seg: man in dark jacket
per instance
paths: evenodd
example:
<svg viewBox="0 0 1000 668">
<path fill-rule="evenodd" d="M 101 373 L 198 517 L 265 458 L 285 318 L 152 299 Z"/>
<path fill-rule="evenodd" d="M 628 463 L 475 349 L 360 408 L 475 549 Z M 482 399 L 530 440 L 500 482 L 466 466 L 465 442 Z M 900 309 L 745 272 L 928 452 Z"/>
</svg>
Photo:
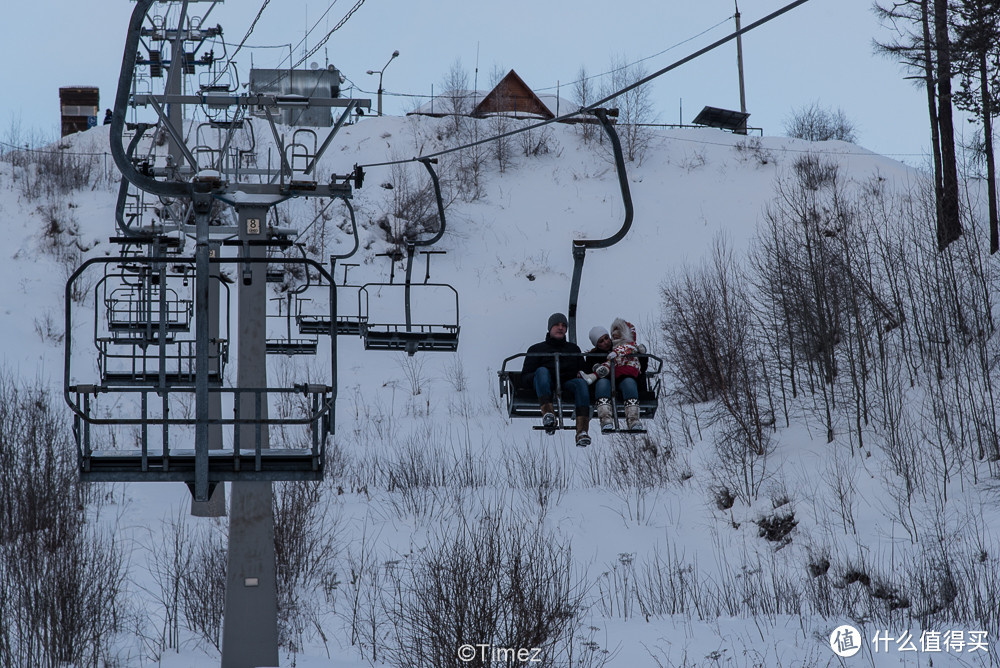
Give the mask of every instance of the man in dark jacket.
<svg viewBox="0 0 1000 668">
<path fill-rule="evenodd" d="M 557 389 L 568 390 L 573 393 L 576 410 L 576 445 L 584 447 L 591 443 L 588 432 L 591 409 L 588 384 L 578 374 L 585 369 L 580 347 L 566 339 L 568 323 L 566 316 L 560 313 L 553 313 L 548 320 L 548 331 L 545 340 L 529 347 L 522 370 L 522 382 L 525 386 L 533 387 L 540 403 L 544 427 L 553 434 L 558 424 L 553 405 L 553 397 Z"/>
</svg>

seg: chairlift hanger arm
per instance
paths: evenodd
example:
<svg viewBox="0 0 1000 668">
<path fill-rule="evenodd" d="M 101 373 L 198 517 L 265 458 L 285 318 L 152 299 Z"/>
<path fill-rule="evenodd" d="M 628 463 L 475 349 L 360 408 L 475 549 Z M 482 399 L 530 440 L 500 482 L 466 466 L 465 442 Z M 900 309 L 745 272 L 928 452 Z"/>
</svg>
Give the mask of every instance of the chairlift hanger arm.
<svg viewBox="0 0 1000 668">
<path fill-rule="evenodd" d="M 633 219 L 634 210 L 628 183 L 621 143 L 613 125 L 608 118 L 610 111 L 603 109 L 594 109 L 590 112 L 598 118 L 612 145 L 617 173 L 625 211 L 624 221 L 620 229 L 613 235 L 604 239 L 593 240 L 579 239 L 573 241 L 572 253 L 574 262 L 568 309 L 568 335 L 570 342 L 576 343 L 576 316 L 583 266 L 587 248 L 608 248 L 624 238 L 630 229 Z M 609 115 L 617 115 L 616 109 Z"/>
<path fill-rule="evenodd" d="M 277 130 L 274 119 L 269 108 L 264 106 L 265 114 L 273 136 L 275 143 L 278 148 L 278 152 L 281 162 L 282 172 L 286 173 L 290 176 L 293 172 L 285 154 L 285 146 L 283 141 Z"/>
<path fill-rule="evenodd" d="M 360 244 L 355 212 L 353 207 L 348 198 L 341 198 L 348 210 L 350 217 L 352 229 L 352 234 L 354 241 L 354 245 L 350 252 L 343 254 L 330 254 L 331 266 L 338 259 L 344 259 L 353 256 L 359 249 Z M 346 269 L 345 271 L 345 283 L 346 281 Z"/>
<path fill-rule="evenodd" d="M 236 134 L 235 129 L 229 129 L 226 134 L 226 139 L 223 146 L 219 152 L 217 160 L 214 166 L 215 169 L 221 172 L 223 171 L 224 158 L 230 149 L 231 143 Z M 242 109 L 238 109 L 234 115 L 232 120 L 240 119 Z"/>
<path fill-rule="evenodd" d="M 196 184 L 184 182 L 162 182 L 150 177 L 140 174 L 127 155 L 123 142 L 126 112 L 134 75 L 139 42 L 142 25 L 149 9 L 156 0 L 137 0 L 131 17 L 127 34 L 121 70 L 112 113 L 112 121 L 109 129 L 112 156 L 123 177 L 140 189 L 158 195 L 178 197 L 191 197 L 196 191 Z M 210 187 L 206 184 L 199 185 L 206 190 Z"/>
<path fill-rule="evenodd" d="M 617 116 L 617 110 L 595 109 L 590 112 L 598 118 L 612 145 L 618 179 L 625 211 L 624 221 L 620 229 L 613 235 L 604 239 L 594 240 L 578 239 L 573 242 L 575 246 L 581 246 L 587 248 L 608 248 L 623 239 L 630 229 L 633 220 L 634 210 L 628 182 L 623 153 L 619 137 L 608 117 L 609 115 Z"/>
<path fill-rule="evenodd" d="M 172 54 L 183 54 L 184 50 L 183 48 L 184 36 L 185 31 L 184 26 L 187 16 L 188 4 L 188 0 L 182 0 L 176 31 L 171 44 Z M 174 90 L 174 84 L 179 83 L 178 79 L 183 76 L 183 63 L 177 63 L 171 62 L 168 72 L 166 84 L 166 91 Z M 160 110 L 157 110 L 165 127 L 171 131 L 171 125 L 163 115 Z M 183 142 L 178 142 L 178 146 L 184 147 Z M 197 171 L 197 164 L 192 167 Z M 154 104 L 154 108 L 159 105 Z M 166 24 L 164 27 L 166 32 Z"/>
<path fill-rule="evenodd" d="M 186 144 L 183 138 L 173 126 L 170 122 L 162 106 L 158 103 L 156 99 L 151 97 L 149 101 L 161 122 L 161 126 L 171 137 L 195 172 L 199 171 L 199 166 L 197 161 Z"/>
<path fill-rule="evenodd" d="M 442 238 L 444 234 L 446 225 L 446 221 L 443 200 L 438 176 L 432 166 L 432 163 L 437 163 L 437 159 L 421 158 L 419 161 L 425 166 L 431 178 L 434 189 L 437 206 L 440 225 L 437 234 L 433 237 L 424 241 L 414 242 L 414 245 L 421 246 L 429 246 L 434 244 Z"/>
<path fill-rule="evenodd" d="M 131 225 L 126 223 L 124 219 L 124 210 L 127 203 L 128 188 L 130 183 L 126 178 L 122 178 L 120 184 L 115 213 L 116 225 L 123 235 L 127 237 L 134 237 L 141 236 L 131 229 Z M 144 126 L 136 131 L 126 150 L 126 157 L 131 162 L 136 146 L 146 130 Z"/>
</svg>

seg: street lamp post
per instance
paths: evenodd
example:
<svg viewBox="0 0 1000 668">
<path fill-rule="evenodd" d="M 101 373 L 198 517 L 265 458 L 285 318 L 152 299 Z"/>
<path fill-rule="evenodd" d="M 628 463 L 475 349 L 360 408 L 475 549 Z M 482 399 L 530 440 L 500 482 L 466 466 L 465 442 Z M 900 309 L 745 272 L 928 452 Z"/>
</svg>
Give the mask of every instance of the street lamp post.
<svg viewBox="0 0 1000 668">
<path fill-rule="evenodd" d="M 383 89 L 382 82 L 384 71 L 395 58 L 399 56 L 399 50 L 394 50 L 390 58 L 382 69 L 377 71 L 375 70 L 368 70 L 366 73 L 370 75 L 379 74 L 379 82 L 377 96 L 377 110 L 378 116 L 382 116 L 382 97 Z"/>
</svg>

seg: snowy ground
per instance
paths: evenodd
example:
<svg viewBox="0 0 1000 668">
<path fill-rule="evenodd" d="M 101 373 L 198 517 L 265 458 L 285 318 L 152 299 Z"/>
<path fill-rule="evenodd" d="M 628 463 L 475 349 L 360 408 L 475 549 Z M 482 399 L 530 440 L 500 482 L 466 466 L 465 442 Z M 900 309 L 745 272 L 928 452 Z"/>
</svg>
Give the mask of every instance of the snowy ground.
<svg viewBox="0 0 1000 668">
<path fill-rule="evenodd" d="M 368 551 L 369 566 L 411 559 L 485 508 L 500 508 L 515 521 L 536 525 L 571 548 L 576 579 L 586 593 L 581 627 L 592 650 L 591 665 L 624 666 L 977 666 L 997 663 L 997 638 L 989 637 L 987 651 L 919 651 L 921 632 L 978 631 L 967 624 L 922 627 L 920 621 L 898 613 L 891 624 L 814 614 L 808 565 L 826 554 L 835 574 L 858 562 L 900 581 L 931 535 L 913 540 L 895 519 L 900 510 L 886 489 L 880 452 L 859 451 L 841 435 L 829 445 L 804 401 L 790 427 L 779 426 L 760 498 L 722 511 L 716 504 L 710 429 L 701 429 L 698 406 L 678 407 L 665 399 L 651 431 L 660 447 L 653 464 L 657 484 L 628 486 L 613 476 L 614 456 L 640 449 L 642 441 L 596 436 L 590 449 L 575 448 L 569 431 L 551 437 L 531 429 L 530 421 L 507 419 L 498 393 L 496 372 L 504 358 L 543 338 L 548 314 L 566 310 L 573 238 L 607 237 L 619 228 L 623 214 L 613 166 L 603 149 L 583 145 L 573 128 L 553 126 L 550 151 L 538 157 L 515 156 L 504 174 L 488 164 L 481 199 L 453 201 L 431 280 L 454 284 L 460 292 L 462 337 L 458 354 L 365 352 L 359 339 L 339 340 L 337 431 L 330 444 L 342 453 L 342 465 L 325 484 L 326 520 L 336 532 L 338 586 L 329 600 L 313 603 L 326 641 L 311 627 L 302 632 L 302 651 L 282 657 L 284 667 L 349 668 L 371 665 L 371 647 L 351 635 L 351 570 Z M 659 349 L 660 283 L 683 266 L 697 264 L 721 231 L 739 253 L 748 248 L 778 179 L 804 151 L 822 154 L 858 183 L 878 174 L 900 190 L 924 179 L 921 173 L 856 146 L 833 141 L 817 145 L 767 136 L 758 142 L 712 130 L 657 131 L 645 161 L 628 169 L 636 213 L 632 230 L 619 245 L 587 254 L 577 323 L 582 343 L 590 327 L 623 316 L 638 324 L 640 339 Z M 45 249 L 46 214 L 72 223 L 87 258 L 112 252 L 115 177 L 94 174 L 92 186 L 29 202 L 8 161 L 1 161 L 0 218 L 4 224 L 7 288 L 1 295 L 3 365 L 21 377 L 41 379 L 61 394 L 63 351 L 59 344 L 67 264 Z M 143 588 L 152 588 L 148 554 L 169 519 L 188 507 L 188 491 L 179 485 L 133 484 L 114 488 L 101 514 L 129 544 L 132 603 L 147 622 L 147 641 L 157 635 L 162 612 Z M 444 121 L 382 117 L 346 128 L 328 155 L 326 169 L 343 174 L 353 165 L 437 150 L 451 140 L 437 138 Z M 690 599 L 677 614 L 644 615 L 636 603 L 637 576 L 659 572 L 717 589 L 734 607 L 719 614 L 698 610 Z M 387 280 L 386 244 L 374 222 L 387 207 L 389 171 L 372 168 L 355 201 L 362 230 L 361 266 L 351 270 L 351 283 Z M 978 535 L 996 560 L 996 501 L 962 474 L 952 484 L 942 541 Z M 218 653 L 186 630 L 177 648 L 153 648 L 137 639 L 121 639 L 122 665 L 174 668 L 218 665 Z M 370 483 L 395 466 L 413 466 L 415 452 L 455 478 L 449 484 L 391 491 Z M 760 538 L 755 519 L 792 508 L 798 521 L 786 544 Z M 830 633 L 841 624 L 855 624 L 865 637 L 865 647 L 853 658 L 840 659 L 830 650 Z M 66 139 L 70 152 L 107 151 L 105 127 Z M 286 206 L 294 225 L 307 224 L 313 204 L 299 202 Z M 88 327 L 73 332 L 78 355 L 86 355 Z M 786 582 L 799 588 L 798 604 L 779 593 Z M 551 476 L 550 485 L 521 475 L 526 470 Z M 878 649 L 870 640 L 879 632 L 894 639 Z M 350 239 L 331 230 L 330 242 L 344 248 Z M 426 178 L 422 166 L 408 166 L 414 181 Z M 911 632 L 916 651 L 895 639 Z M 468 484 L 455 483 L 461 470 L 469 471 Z M 849 479 L 848 499 L 836 486 Z M 188 526 L 217 522 L 188 518 Z"/>
</svg>

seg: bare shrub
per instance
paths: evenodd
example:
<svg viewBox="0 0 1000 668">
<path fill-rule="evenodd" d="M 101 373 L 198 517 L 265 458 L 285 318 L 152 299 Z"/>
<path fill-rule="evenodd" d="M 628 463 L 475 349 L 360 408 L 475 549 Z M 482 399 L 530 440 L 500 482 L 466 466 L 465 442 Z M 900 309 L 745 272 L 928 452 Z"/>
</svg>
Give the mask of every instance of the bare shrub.
<svg viewBox="0 0 1000 668">
<path fill-rule="evenodd" d="M 397 359 L 397 363 L 403 374 L 412 395 L 414 396 L 421 395 L 428 380 L 425 370 L 425 366 L 427 360 L 426 356 L 408 356 Z"/>
<path fill-rule="evenodd" d="M 93 499 L 94 490 L 79 483 L 73 449 L 62 419 L 46 389 L 20 382 L 3 371 L 0 375 L 0 619 L 0 666 L 28 666 L 99 665 L 115 660 L 113 647 L 126 628 L 125 558 L 121 547 L 109 536 L 100 533 L 87 523 L 87 504 Z"/>
<path fill-rule="evenodd" d="M 161 529 L 155 541 L 150 543 L 147 567 L 157 589 L 146 589 L 147 594 L 162 607 L 162 621 L 158 634 L 154 639 L 152 648 L 155 656 L 159 656 L 164 650 L 178 648 L 180 641 L 181 596 L 183 579 L 190 568 L 194 547 L 190 540 L 184 511 L 180 510 L 174 515 L 161 521 Z M 155 535 L 151 531 L 151 538 Z"/>
<path fill-rule="evenodd" d="M 192 549 L 189 569 L 184 574 L 181 584 L 181 598 L 184 617 L 187 627 L 216 649 L 221 651 L 221 634 L 225 600 L 227 557 L 227 542 L 224 533 L 214 526 L 203 526 L 191 534 Z"/>
<path fill-rule="evenodd" d="M 11 666 L 28 666 L 99 665 L 114 661 L 113 644 L 126 629 L 127 621 L 124 590 L 125 562 L 121 548 L 112 538 L 86 533 L 77 525 L 26 533 L 0 546 L 0 574 L 5 592 L 0 598 L 0 611 L 6 621 L 0 635 L 0 663 Z"/>
<path fill-rule="evenodd" d="M 335 567 L 339 532 L 335 518 L 331 518 L 321 483 L 295 482 L 276 483 L 273 497 L 274 535 L 278 604 L 279 642 L 291 652 L 301 651 L 306 628 L 319 628 L 319 605 L 331 599 L 338 584 Z"/>
<path fill-rule="evenodd" d="M 14 168 L 13 177 L 20 194 L 29 202 L 45 199 L 50 200 L 72 191 L 91 187 L 95 181 L 105 176 L 100 167 L 100 156 L 96 154 L 70 151 L 68 145 L 61 144 L 53 146 L 38 148 L 25 147 L 11 152 L 4 156 Z"/>
<path fill-rule="evenodd" d="M 508 484 L 512 487 L 522 490 L 527 500 L 537 504 L 542 512 L 559 503 L 564 493 L 570 486 L 570 474 L 564 461 L 555 458 L 551 450 L 545 449 L 540 450 L 532 443 L 528 442 L 522 446 L 513 446 L 507 449 L 506 463 Z"/>
<path fill-rule="evenodd" d="M 399 565 L 388 573 L 390 580 L 386 602 L 392 606 L 385 611 L 392 626 L 393 641 L 382 653 L 389 665 L 423 668 L 457 668 L 463 665 L 455 649 L 464 644 L 486 644 L 504 648 L 538 648 L 541 665 L 551 665 L 557 656 L 566 651 L 565 644 L 581 606 L 582 591 L 572 577 L 572 561 L 569 548 L 539 527 L 505 517 L 499 512 L 488 512 L 473 522 L 432 539 L 432 543 L 409 563 Z"/>
<path fill-rule="evenodd" d="M 774 155 L 770 150 L 763 147 L 762 139 L 760 137 L 744 138 L 737 142 L 733 147 L 737 154 L 738 159 L 742 163 L 750 162 L 762 166 L 770 164 L 774 162 Z"/>
<path fill-rule="evenodd" d="M 545 126 L 538 128 L 532 128 L 523 131 L 516 136 L 520 150 L 524 156 L 538 156 L 547 154 L 557 149 L 557 144 L 553 132 L 549 126 Z M 529 121 L 529 127 L 534 124 L 534 121 Z"/>
<path fill-rule="evenodd" d="M 53 199 L 35 209 L 42 221 L 41 240 L 42 250 L 48 253 L 61 262 L 74 266 L 79 263 L 80 254 L 87 250 L 80 241 L 79 225 L 73 214 L 73 207 L 68 203 L 59 199 Z"/>
<path fill-rule="evenodd" d="M 745 280 L 724 240 L 717 237 L 710 262 L 698 270 L 690 271 L 662 287 L 663 311 L 661 324 L 667 349 L 665 364 L 679 382 L 679 391 L 684 398 L 693 401 L 715 400 L 711 421 L 724 420 L 718 441 L 721 455 L 728 456 L 734 444 L 747 449 L 759 458 L 765 454 L 769 440 L 767 429 L 773 422 L 766 400 L 768 394 L 767 381 L 763 371 L 763 351 L 756 332 L 756 322 L 750 293 L 744 286 Z"/>
<path fill-rule="evenodd" d="M 743 424 L 725 414 L 717 423 L 713 441 L 715 456 L 710 474 L 717 488 L 730 491 L 745 504 L 750 505 L 757 499 L 760 490 L 767 478 L 767 458 L 773 447 L 769 433 L 761 431 L 761 439 L 750 442 Z"/>
<path fill-rule="evenodd" d="M 854 122 L 850 120 L 842 109 L 833 110 L 822 106 L 818 101 L 813 101 L 808 105 L 795 109 L 785 121 L 784 128 L 787 136 L 810 141 L 819 141 L 838 140 L 852 143 L 857 141 L 856 127 Z"/>
</svg>

